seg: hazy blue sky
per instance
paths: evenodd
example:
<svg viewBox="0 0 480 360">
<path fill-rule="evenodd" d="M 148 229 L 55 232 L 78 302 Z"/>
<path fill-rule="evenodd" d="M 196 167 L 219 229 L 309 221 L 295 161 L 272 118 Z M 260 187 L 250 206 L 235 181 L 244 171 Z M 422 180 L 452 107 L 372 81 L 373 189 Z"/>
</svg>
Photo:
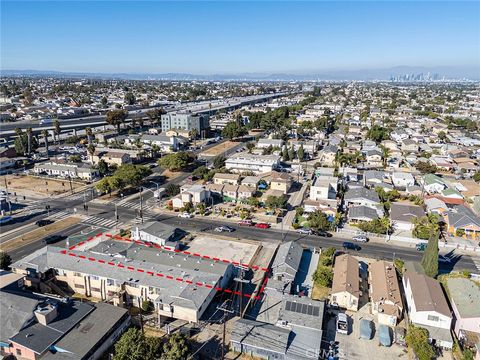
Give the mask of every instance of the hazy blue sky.
<svg viewBox="0 0 480 360">
<path fill-rule="evenodd" d="M 1 68 L 72 71 L 225 73 L 230 72 L 307 72 L 330 69 L 354 69 L 388 67 L 400 65 L 425 66 L 449 65 L 458 66 L 478 66 L 480 62 L 480 2 L 411 1 L 339 2 L 154 2 L 129 2 L 125 1 L 91 2 L 59 1 L 55 2 L 26 2 L 1 0 Z"/>
</svg>

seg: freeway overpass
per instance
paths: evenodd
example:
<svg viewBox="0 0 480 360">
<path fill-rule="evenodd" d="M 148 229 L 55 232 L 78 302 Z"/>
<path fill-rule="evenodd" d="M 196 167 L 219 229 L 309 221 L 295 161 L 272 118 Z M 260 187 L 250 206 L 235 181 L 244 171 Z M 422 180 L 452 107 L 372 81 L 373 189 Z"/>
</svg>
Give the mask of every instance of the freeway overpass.
<svg viewBox="0 0 480 360">
<path fill-rule="evenodd" d="M 190 111 L 193 113 L 204 113 L 214 114 L 220 110 L 232 110 L 246 105 L 250 105 L 270 100 L 271 99 L 283 96 L 288 93 L 281 93 L 257 95 L 242 97 L 238 97 L 208 101 L 192 102 L 165 107 L 165 110 L 169 112 L 184 111 Z M 96 127 L 106 125 L 106 115 L 96 115 L 66 119 L 59 119 L 61 126 L 62 132 L 67 132 L 85 128 L 86 127 Z M 15 135 L 15 128 L 25 129 L 31 126 L 35 134 L 45 130 L 54 130 L 53 124 L 46 124 L 40 125 L 38 120 L 33 121 L 24 121 L 0 124 L 0 137 L 7 139 Z M 129 111 L 129 115 L 126 122 L 130 122 L 134 118 L 146 117 L 146 112 L 154 108 L 141 109 Z"/>
</svg>

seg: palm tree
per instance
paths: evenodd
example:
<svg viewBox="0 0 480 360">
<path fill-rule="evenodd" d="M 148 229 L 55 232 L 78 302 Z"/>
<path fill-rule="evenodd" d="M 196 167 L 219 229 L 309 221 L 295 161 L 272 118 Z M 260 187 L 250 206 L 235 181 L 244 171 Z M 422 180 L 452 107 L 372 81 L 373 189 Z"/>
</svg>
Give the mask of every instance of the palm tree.
<svg viewBox="0 0 480 360">
<path fill-rule="evenodd" d="M 196 147 L 196 141 L 198 134 L 198 130 L 194 128 L 190 132 L 190 137 L 193 138 L 194 142 L 194 146 Z"/>
<path fill-rule="evenodd" d="M 87 146 L 87 151 L 91 157 L 91 161 L 93 164 L 93 156 L 95 152 L 95 146 L 92 144 L 91 144 Z"/>
<path fill-rule="evenodd" d="M 26 129 L 27 137 L 27 154 L 30 155 L 32 151 L 32 139 L 33 131 L 31 127 L 30 127 Z"/>
<path fill-rule="evenodd" d="M 156 144 L 153 144 L 151 147 L 151 152 L 152 152 L 151 156 L 152 158 L 156 157 L 156 154 L 160 151 L 160 147 Z"/>
<path fill-rule="evenodd" d="M 48 130 L 44 129 L 43 131 L 42 129 L 42 134 L 44 141 L 46 152 L 47 159 L 49 157 L 48 144 L 48 137 L 49 135 Z"/>
<path fill-rule="evenodd" d="M 92 142 L 93 132 L 92 128 L 88 127 L 84 130 L 86 130 L 86 133 L 88 141 L 88 145 L 92 145 Z"/>
<path fill-rule="evenodd" d="M 55 119 L 53 124 L 54 126 L 54 134 L 56 138 L 57 143 L 58 142 L 61 131 L 60 123 L 58 119 Z"/>
<path fill-rule="evenodd" d="M 388 158 L 390 155 L 390 149 L 384 146 L 385 145 L 380 145 L 380 147 L 382 154 L 383 168 L 386 168 Z"/>
</svg>

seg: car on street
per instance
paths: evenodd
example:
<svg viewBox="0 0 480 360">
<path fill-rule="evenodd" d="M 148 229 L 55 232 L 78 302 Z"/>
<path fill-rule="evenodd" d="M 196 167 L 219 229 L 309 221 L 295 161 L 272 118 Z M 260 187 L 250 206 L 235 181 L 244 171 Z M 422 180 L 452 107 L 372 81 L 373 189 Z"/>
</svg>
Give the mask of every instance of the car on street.
<svg viewBox="0 0 480 360">
<path fill-rule="evenodd" d="M 416 246 L 416 250 L 419 251 L 424 251 L 426 248 L 427 244 L 423 243 L 417 243 Z"/>
<path fill-rule="evenodd" d="M 214 230 L 214 231 L 219 232 L 233 232 L 235 229 L 229 226 L 223 225 L 222 226 L 216 227 Z"/>
<path fill-rule="evenodd" d="M 267 229 L 270 228 L 270 224 L 266 223 L 258 223 L 254 225 L 256 226 L 255 227 L 263 229 Z"/>
<path fill-rule="evenodd" d="M 357 235 L 353 237 L 352 240 L 357 242 L 361 242 L 363 243 L 368 242 L 368 238 L 364 235 Z"/>
<path fill-rule="evenodd" d="M 239 222 L 238 221 L 238 225 L 245 226 L 254 226 L 255 224 L 250 220 L 243 220 Z"/>
<path fill-rule="evenodd" d="M 328 237 L 332 237 L 332 233 L 331 235 L 329 232 L 321 230 L 320 230 L 315 233 L 317 236 Z"/>
<path fill-rule="evenodd" d="M 312 235 L 313 233 L 314 232 L 310 229 L 303 228 L 299 228 L 297 231 L 297 233 L 302 234 L 308 235 Z"/>
<path fill-rule="evenodd" d="M 54 235 L 50 235 L 43 239 L 43 243 L 47 245 L 56 243 L 60 241 L 65 239 L 66 237 L 62 235 L 56 234 Z"/>
<path fill-rule="evenodd" d="M 185 218 L 193 218 L 193 215 L 187 212 L 182 213 L 178 214 L 178 217 Z"/>
<path fill-rule="evenodd" d="M 348 335 L 348 316 L 344 313 L 339 313 L 337 314 L 336 325 L 336 332 L 343 334 Z"/>
<path fill-rule="evenodd" d="M 351 242 L 343 242 L 342 247 L 346 250 L 348 249 L 357 251 L 361 250 L 361 247 L 358 245 Z"/>
<path fill-rule="evenodd" d="M 438 261 L 442 263 L 449 263 L 451 262 L 451 258 L 448 257 L 443 255 L 439 255 L 438 257 Z"/>
<path fill-rule="evenodd" d="M 40 220 L 37 220 L 35 224 L 39 227 L 41 227 L 52 224 L 55 221 L 48 219 L 44 219 Z"/>
</svg>

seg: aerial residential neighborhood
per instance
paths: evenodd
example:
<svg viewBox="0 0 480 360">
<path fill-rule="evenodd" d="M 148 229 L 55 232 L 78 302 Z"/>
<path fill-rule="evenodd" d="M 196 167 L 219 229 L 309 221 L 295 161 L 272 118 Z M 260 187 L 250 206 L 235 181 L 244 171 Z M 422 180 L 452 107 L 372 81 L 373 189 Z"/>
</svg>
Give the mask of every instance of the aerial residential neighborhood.
<svg viewBox="0 0 480 360">
<path fill-rule="evenodd" d="M 0 351 L 1 359 L 92 360 L 277 359 L 281 360 L 328 359 L 480 360 L 480 44 L 475 34 L 480 22 L 478 3 L 408 2 L 303 3 L 193 2 L 110 2 L 2 2 L 2 39 L 0 91 Z M 433 13 L 448 26 L 426 22 L 422 14 Z M 46 32 L 58 22 L 56 38 Z M 73 23 L 91 22 L 79 32 Z M 375 30 L 359 18 L 377 22 Z M 459 63 L 451 63 L 449 47 Z M 362 39 L 362 50 L 352 39 Z"/>
</svg>

